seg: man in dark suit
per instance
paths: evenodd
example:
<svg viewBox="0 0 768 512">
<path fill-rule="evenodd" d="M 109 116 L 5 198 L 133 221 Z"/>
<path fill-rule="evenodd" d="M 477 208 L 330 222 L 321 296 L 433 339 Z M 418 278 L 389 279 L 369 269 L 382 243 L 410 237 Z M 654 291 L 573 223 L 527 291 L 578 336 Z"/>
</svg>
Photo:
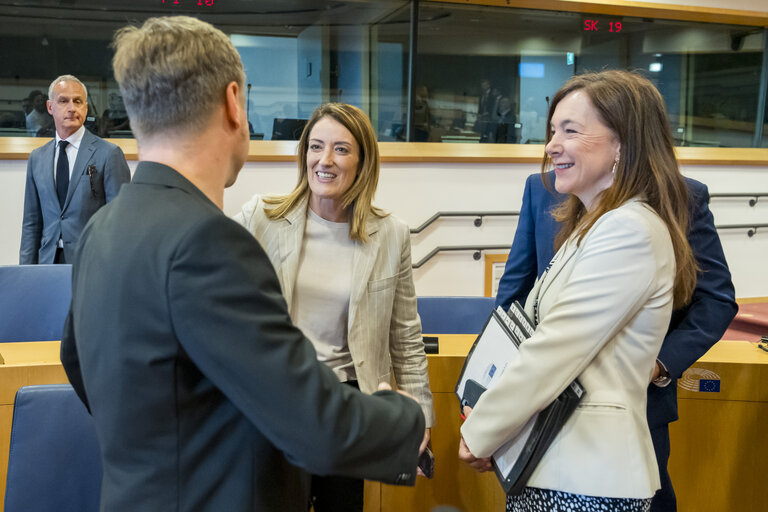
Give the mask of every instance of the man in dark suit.
<svg viewBox="0 0 768 512">
<path fill-rule="evenodd" d="M 492 138 L 495 132 L 494 117 L 496 113 L 500 96 L 499 92 L 491 86 L 490 80 L 484 78 L 481 81 L 481 87 L 480 94 L 478 98 L 478 107 L 476 120 L 472 129 L 481 136 L 480 142 L 493 142 Z"/>
<path fill-rule="evenodd" d="M 94 212 L 116 196 L 121 185 L 130 181 L 130 172 L 121 149 L 91 133 L 83 126 L 88 108 L 86 87 L 73 75 L 63 75 L 54 80 L 49 89 L 48 111 L 53 117 L 56 132 L 54 139 L 31 153 L 28 161 L 19 264 L 71 263 L 75 246 L 83 228 Z"/>
<path fill-rule="evenodd" d="M 244 90 L 245 77 L 239 55 L 227 36 L 205 22 L 189 17 L 151 18 L 140 27 L 127 27 L 116 34 L 113 66 L 139 147 L 140 161 L 133 179 L 112 202 L 95 214 L 82 233 L 73 265 L 73 296 L 61 346 L 61 360 L 76 391 L 92 413 L 102 450 L 104 466 L 101 511 L 184 512 L 306 511 L 308 507 L 308 471 L 413 485 L 425 420 L 417 401 L 389 390 L 366 395 L 343 383 L 318 360 L 310 342 L 292 325 L 277 276 L 266 254 L 252 235 L 222 212 L 224 189 L 234 182 L 248 155 L 249 139 Z"/>
<path fill-rule="evenodd" d="M 498 111 L 495 117 L 496 128 L 494 141 L 498 143 L 519 143 L 519 129 L 520 125 L 515 114 L 511 100 L 507 96 L 500 98 L 498 105 Z"/>
<path fill-rule="evenodd" d="M 712 214 L 708 207 L 709 198 L 707 186 L 697 181 L 685 177 L 689 192 L 690 224 L 688 239 L 700 270 L 691 302 L 686 306 L 674 312 L 658 358 L 653 382 L 649 385 L 647 415 L 660 472 L 661 488 L 654 497 L 651 510 L 658 512 L 676 511 L 676 499 L 667 469 L 669 454 L 669 424 L 677 419 L 676 380 L 722 336 L 736 313 L 735 293 L 720 241 L 715 228 Z M 561 226 L 551 216 L 551 210 L 568 196 L 555 192 L 553 171 L 544 175 L 550 187 L 545 187 L 540 174 L 534 174 L 527 178 L 516 232 L 503 275 L 499 283 L 496 305 L 507 309 L 515 300 L 523 304 L 537 277 L 541 275 L 554 255 L 554 239 Z"/>
</svg>

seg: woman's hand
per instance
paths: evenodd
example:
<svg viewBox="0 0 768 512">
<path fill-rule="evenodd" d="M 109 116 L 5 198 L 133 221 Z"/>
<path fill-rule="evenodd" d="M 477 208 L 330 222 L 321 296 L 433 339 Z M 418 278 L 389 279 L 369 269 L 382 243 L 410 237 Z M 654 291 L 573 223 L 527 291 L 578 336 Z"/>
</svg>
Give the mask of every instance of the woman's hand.
<svg viewBox="0 0 768 512">
<path fill-rule="evenodd" d="M 430 441 L 431 437 L 431 428 L 426 428 L 424 434 L 424 436 L 419 448 L 419 453 L 423 452 L 426 448 Z"/>
<path fill-rule="evenodd" d="M 431 437 L 431 428 L 426 428 L 422 442 L 419 448 L 419 454 L 421 455 L 429 444 Z M 417 468 L 417 474 L 420 476 L 426 476 L 421 468 Z"/>
<path fill-rule="evenodd" d="M 459 448 L 459 459 L 465 462 L 480 473 L 488 471 L 492 469 L 490 458 L 477 458 L 471 453 L 462 436 L 461 436 Z M 464 406 L 462 411 L 465 418 L 469 418 L 472 411 L 472 408 L 468 406 Z"/>
<path fill-rule="evenodd" d="M 459 459 L 466 463 L 480 473 L 488 471 L 492 469 L 490 458 L 476 458 L 470 451 L 463 438 L 460 439 L 459 452 Z"/>
</svg>

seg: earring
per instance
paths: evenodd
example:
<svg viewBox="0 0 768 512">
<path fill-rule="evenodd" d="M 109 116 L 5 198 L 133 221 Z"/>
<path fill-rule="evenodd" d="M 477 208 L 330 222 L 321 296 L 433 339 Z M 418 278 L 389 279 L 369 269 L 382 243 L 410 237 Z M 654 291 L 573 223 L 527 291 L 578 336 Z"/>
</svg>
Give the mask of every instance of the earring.
<svg viewBox="0 0 768 512">
<path fill-rule="evenodd" d="M 615 161 L 613 165 L 611 173 L 613 174 L 617 173 L 616 172 L 618 161 Z"/>
</svg>

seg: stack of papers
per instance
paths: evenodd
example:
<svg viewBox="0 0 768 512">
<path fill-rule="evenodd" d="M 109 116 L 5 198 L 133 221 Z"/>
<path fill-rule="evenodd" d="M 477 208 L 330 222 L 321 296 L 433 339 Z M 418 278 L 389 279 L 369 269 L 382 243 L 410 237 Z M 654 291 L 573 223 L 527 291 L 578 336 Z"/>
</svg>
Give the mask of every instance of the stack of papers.
<svg viewBox="0 0 768 512">
<path fill-rule="evenodd" d="M 500 307 L 492 312 L 467 357 L 455 390 L 461 406 L 474 406 L 482 392 L 494 386 L 509 364 L 519 357 L 519 346 L 534 333 L 535 327 L 518 302 L 514 302 L 507 314 Z M 556 436 L 585 394 L 584 389 L 576 379 L 551 404 L 531 418 L 516 436 L 499 448 L 493 455 L 491 459 L 496 474 L 505 492 L 511 495 L 519 494 L 524 488 L 536 466 Z"/>
</svg>

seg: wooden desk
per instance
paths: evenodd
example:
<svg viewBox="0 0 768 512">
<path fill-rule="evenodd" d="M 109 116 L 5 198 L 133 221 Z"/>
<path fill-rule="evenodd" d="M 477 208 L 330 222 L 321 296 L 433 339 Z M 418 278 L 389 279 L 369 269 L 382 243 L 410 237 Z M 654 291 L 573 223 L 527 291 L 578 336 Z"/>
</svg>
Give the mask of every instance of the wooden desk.
<svg viewBox="0 0 768 512">
<path fill-rule="evenodd" d="M 764 475 L 768 474 L 768 442 L 763 441 L 768 421 L 768 353 L 759 350 L 755 344 L 742 341 L 721 341 L 699 360 L 680 381 L 678 389 L 680 420 L 670 426 L 672 452 L 669 467 L 676 493 L 680 512 L 717 511 L 758 511 L 764 500 Z M 433 446 L 436 457 L 436 473 L 433 481 L 418 477 L 416 488 L 405 488 L 366 482 L 366 512 L 422 512 L 438 505 L 451 505 L 464 512 L 504 510 L 504 496 L 494 474 L 479 475 L 457 460 L 460 421 L 453 391 L 466 354 L 474 340 L 473 335 L 439 335 L 441 354 L 428 356 L 430 381 L 434 396 L 437 421 L 433 434 Z M 685 387 L 698 389 L 700 379 L 719 382 L 720 392 L 691 391 Z M 716 387 L 716 382 L 705 382 L 705 387 Z"/>
<path fill-rule="evenodd" d="M 763 440 L 768 418 L 768 355 L 751 343 L 738 341 L 720 341 L 681 378 L 679 389 L 680 420 L 670 426 L 672 449 L 670 468 L 681 512 L 705 510 L 761 510 L 764 475 L 768 473 L 768 444 Z M 504 496 L 494 474 L 479 475 L 457 460 L 460 421 L 457 404 L 453 390 L 465 357 L 474 339 L 474 335 L 440 335 L 440 354 L 428 355 L 429 372 L 437 419 L 431 438 L 436 458 L 435 477 L 432 481 L 419 476 L 415 487 L 402 487 L 366 482 L 366 512 L 423 512 L 439 505 L 450 505 L 466 512 L 500 511 L 504 509 Z M 29 343 L 0 343 L 0 353 L 5 361 L 0 368 L 0 499 L 4 496 L 14 396 L 22 385 L 66 383 L 67 379 L 59 360 L 59 342 L 33 342 Z M 720 385 L 719 392 L 691 391 L 702 378 L 706 378 L 705 388 Z"/>
<path fill-rule="evenodd" d="M 22 386 L 37 384 L 46 384 L 67 383 L 68 380 L 59 359 L 59 352 L 60 342 L 56 341 L 42 342 L 0 343 L 0 355 L 4 359 L 4 363 L 0 365 L 0 512 L 3 510 L 13 412 L 14 401 L 17 390 Z"/>
<path fill-rule="evenodd" d="M 468 512 L 474 511 L 503 510 L 504 496 L 493 474 L 479 475 L 457 459 L 460 420 L 457 404 L 453 390 L 465 358 L 474 340 L 475 335 L 440 335 L 440 355 L 428 355 L 429 372 L 436 413 L 438 420 L 432 435 L 432 443 L 436 458 L 435 478 L 431 480 L 420 477 L 415 488 L 407 488 L 366 482 L 366 512 L 383 510 L 426 511 L 439 504 L 450 504 Z M 14 398 L 19 387 L 26 385 L 64 383 L 68 382 L 59 359 L 60 342 L 0 343 L 0 354 L 6 361 L 0 365 L 0 491 L 0 498 L 4 498 Z M 0 512 L 4 500 L 0 499 Z"/>
<path fill-rule="evenodd" d="M 416 512 L 428 511 L 439 505 L 450 505 L 466 512 L 504 511 L 505 497 L 494 473 L 479 474 L 458 460 L 459 430 L 461 421 L 454 389 L 466 356 L 476 336 L 472 335 L 439 335 L 439 354 L 427 355 L 429 375 L 437 420 L 432 432 L 432 446 L 435 456 L 435 475 L 432 480 L 417 476 L 416 487 L 398 487 L 366 481 L 365 512 L 411 511 Z"/>
<path fill-rule="evenodd" d="M 670 425 L 671 451 L 669 469 L 678 500 L 679 512 L 710 511 L 750 511 L 765 510 L 765 476 L 768 472 L 768 442 L 765 437 L 768 424 L 768 353 L 757 348 L 756 344 L 744 341 L 720 341 L 685 373 L 678 386 L 678 406 L 680 419 Z"/>
</svg>

